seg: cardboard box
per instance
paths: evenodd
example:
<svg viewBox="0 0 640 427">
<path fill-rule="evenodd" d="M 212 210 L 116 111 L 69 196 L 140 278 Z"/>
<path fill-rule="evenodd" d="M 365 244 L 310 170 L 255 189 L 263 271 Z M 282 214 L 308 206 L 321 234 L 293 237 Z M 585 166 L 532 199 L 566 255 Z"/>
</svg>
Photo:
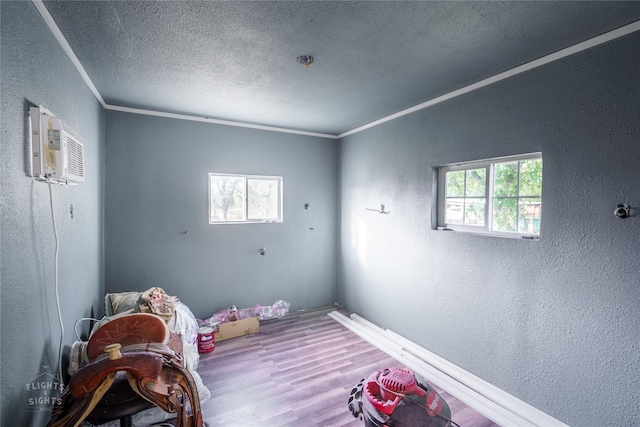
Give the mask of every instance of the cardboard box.
<svg viewBox="0 0 640 427">
<path fill-rule="evenodd" d="M 259 317 L 252 317 L 250 318 L 244 319 L 232 322 L 218 324 L 215 334 L 215 340 L 216 342 L 251 334 L 257 333 L 259 329 Z"/>
</svg>

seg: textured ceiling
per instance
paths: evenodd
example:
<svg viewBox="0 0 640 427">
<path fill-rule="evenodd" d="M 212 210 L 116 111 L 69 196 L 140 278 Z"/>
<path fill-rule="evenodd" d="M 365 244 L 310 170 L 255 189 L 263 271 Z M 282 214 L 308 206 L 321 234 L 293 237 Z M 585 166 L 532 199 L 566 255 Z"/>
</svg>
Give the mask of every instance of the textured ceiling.
<svg viewBox="0 0 640 427">
<path fill-rule="evenodd" d="M 362 1 L 48 1 L 44 4 L 107 104 L 337 135 L 640 19 L 640 2 L 502 1 Z M 296 56 L 309 54 L 316 60 L 309 68 L 297 63 Z"/>
</svg>

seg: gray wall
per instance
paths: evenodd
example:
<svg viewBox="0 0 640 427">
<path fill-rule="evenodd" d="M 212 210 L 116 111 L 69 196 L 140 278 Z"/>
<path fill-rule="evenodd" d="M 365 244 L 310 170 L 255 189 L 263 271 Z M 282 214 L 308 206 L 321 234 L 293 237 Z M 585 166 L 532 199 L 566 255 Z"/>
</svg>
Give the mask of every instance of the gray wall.
<svg viewBox="0 0 640 427">
<path fill-rule="evenodd" d="M 233 304 L 241 308 L 272 304 L 277 300 L 287 300 L 292 311 L 334 304 L 337 185 L 337 141 L 320 138 L 109 111 L 107 115 L 106 148 L 106 288 L 108 292 L 143 290 L 159 285 L 169 294 L 178 296 L 201 319 Z M 234 173 L 284 176 L 284 223 L 273 224 L 208 225 L 208 172 Z M 258 254 L 261 247 L 268 248 L 265 257 Z M 305 203 L 310 203 L 311 210 L 304 210 Z"/>
<path fill-rule="evenodd" d="M 338 302 L 384 328 L 389 328 L 570 425 L 584 427 L 636 425 L 640 418 L 640 347 L 640 280 L 637 269 L 640 256 L 640 210 L 624 221 L 612 215 L 617 204 L 625 202 L 640 208 L 640 55 L 640 35 L 635 34 L 346 138 L 340 143 L 340 243 L 338 267 Z M 542 230 L 540 241 L 525 241 L 431 230 L 432 168 L 443 164 L 531 152 L 542 151 L 544 162 Z M 392 213 L 386 216 L 364 210 L 384 203 Z"/>
<path fill-rule="evenodd" d="M 75 321 L 102 307 L 104 269 L 102 244 L 103 212 L 104 112 L 58 44 L 31 2 L 2 2 L 1 7 L 1 167 L 0 250 L 1 280 L 1 399 L 2 425 L 11 426 L 44 425 L 49 418 L 50 405 L 30 405 L 28 399 L 49 396 L 52 390 L 27 390 L 27 385 L 33 379 L 56 372 L 60 334 L 54 294 L 54 257 L 55 245 L 47 184 L 33 181 L 26 173 L 28 162 L 27 135 L 27 115 L 29 105 L 42 104 L 80 133 L 84 141 L 86 156 L 86 182 L 76 187 L 52 187 L 60 245 L 59 256 L 59 287 L 66 346 L 75 340 L 73 329 Z M 70 204 L 73 204 L 74 218 L 70 218 Z"/>
</svg>

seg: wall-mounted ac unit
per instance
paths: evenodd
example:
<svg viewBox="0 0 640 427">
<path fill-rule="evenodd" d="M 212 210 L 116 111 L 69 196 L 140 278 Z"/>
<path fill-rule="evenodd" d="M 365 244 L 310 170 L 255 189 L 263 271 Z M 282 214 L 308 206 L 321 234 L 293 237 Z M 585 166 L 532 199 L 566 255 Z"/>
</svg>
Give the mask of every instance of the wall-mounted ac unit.
<svg viewBox="0 0 640 427">
<path fill-rule="evenodd" d="M 84 158 L 84 146 L 79 135 L 61 120 L 43 106 L 30 107 L 29 116 L 31 153 L 32 157 L 32 167 L 31 176 L 38 180 L 48 180 L 52 183 L 65 185 L 81 183 L 85 181 Z"/>
</svg>

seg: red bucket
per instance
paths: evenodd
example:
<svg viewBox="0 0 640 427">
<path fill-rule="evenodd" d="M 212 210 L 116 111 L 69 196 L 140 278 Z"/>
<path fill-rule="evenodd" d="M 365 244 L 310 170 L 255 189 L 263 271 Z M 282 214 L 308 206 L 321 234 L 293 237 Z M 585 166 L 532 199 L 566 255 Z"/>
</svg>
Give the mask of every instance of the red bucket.
<svg viewBox="0 0 640 427">
<path fill-rule="evenodd" d="M 200 354 L 212 352 L 215 346 L 215 335 L 214 328 L 210 327 L 202 327 L 198 329 L 198 350 Z"/>
</svg>

